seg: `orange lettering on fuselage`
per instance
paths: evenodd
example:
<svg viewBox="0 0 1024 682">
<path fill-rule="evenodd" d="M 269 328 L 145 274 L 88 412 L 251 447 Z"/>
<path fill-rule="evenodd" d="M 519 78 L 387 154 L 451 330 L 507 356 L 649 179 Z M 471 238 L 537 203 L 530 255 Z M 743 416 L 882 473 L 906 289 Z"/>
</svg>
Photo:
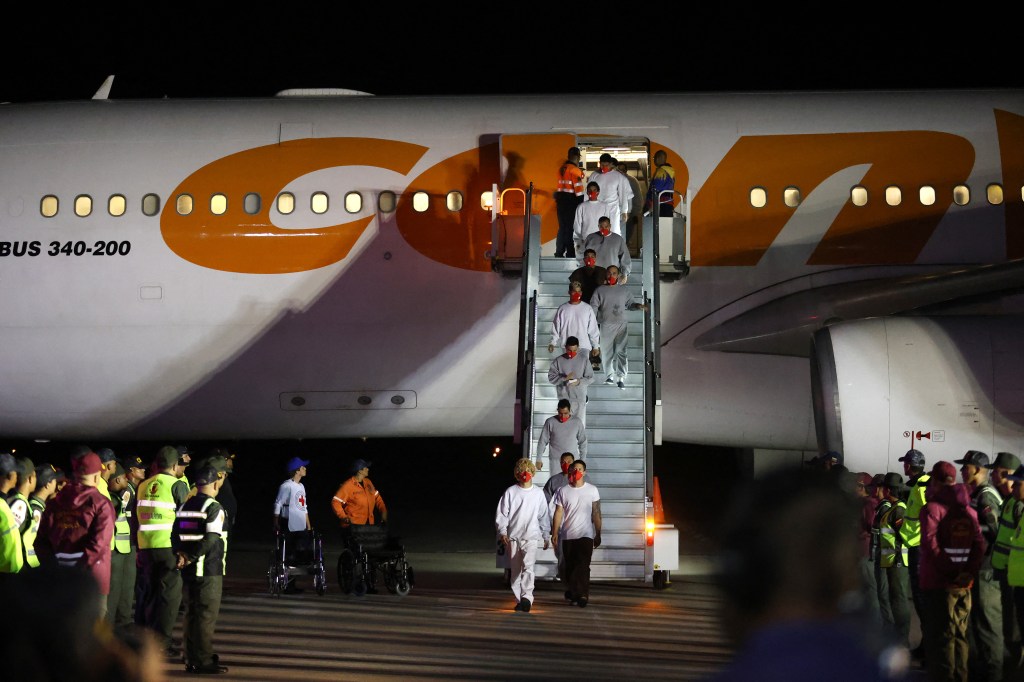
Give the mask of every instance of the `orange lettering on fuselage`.
<svg viewBox="0 0 1024 682">
<path fill-rule="evenodd" d="M 871 164 L 860 184 L 870 195 L 866 206 L 854 206 L 848 199 L 807 263 L 815 265 L 848 264 L 897 264 L 914 262 L 950 205 L 954 186 L 965 181 L 974 163 L 974 149 L 966 139 L 947 133 L 924 131 L 855 133 L 742 137 L 716 167 L 693 201 L 691 248 L 693 265 L 756 265 L 797 209 L 785 205 L 782 198 L 785 187 L 797 187 L 805 198 L 828 177 L 850 166 Z M 903 201 L 897 206 L 889 206 L 884 199 L 885 188 L 893 184 L 903 189 Z M 750 190 L 759 186 L 767 190 L 768 204 L 759 210 L 751 205 Z M 918 189 L 925 184 L 934 187 L 937 199 L 932 206 L 923 205 L 918 199 Z"/>
<path fill-rule="evenodd" d="M 493 184 L 498 182 L 499 159 L 498 143 L 491 143 L 447 158 L 426 170 L 408 185 L 411 191 L 425 191 L 430 199 L 427 212 L 416 212 L 410 201 L 403 198 L 399 201 L 396 213 L 396 224 L 405 241 L 420 253 L 437 262 L 466 270 L 491 271 L 491 262 L 485 255 L 490 248 L 491 234 L 491 213 L 480 206 L 479 199 L 482 193 L 491 191 Z M 448 193 L 454 190 L 461 192 L 463 204 L 461 210 L 450 210 L 447 205 Z"/>
<path fill-rule="evenodd" d="M 222 271 L 257 274 L 288 273 L 306 271 L 333 264 L 346 257 L 373 217 L 369 216 L 338 225 L 306 229 L 282 229 L 273 225 L 270 213 L 275 198 L 288 183 L 310 172 L 338 166 L 369 166 L 406 174 L 426 151 L 426 147 L 405 142 L 370 138 L 342 138 L 296 140 L 247 150 L 221 158 L 195 171 L 176 188 L 161 215 L 161 233 L 168 247 L 184 259 L 201 266 Z M 225 194 L 231 203 L 224 214 L 214 215 L 202 205 L 215 193 Z M 175 198 L 186 193 L 195 198 L 198 208 L 188 215 L 177 214 Z M 243 212 L 241 199 L 248 193 L 256 193 L 263 199 L 259 211 L 252 216 Z"/>
<path fill-rule="evenodd" d="M 1006 254 L 1009 259 L 1024 258 L 1024 199 L 1021 188 L 1024 187 L 1024 117 L 1006 111 L 994 110 L 998 133 L 1005 204 Z"/>
</svg>

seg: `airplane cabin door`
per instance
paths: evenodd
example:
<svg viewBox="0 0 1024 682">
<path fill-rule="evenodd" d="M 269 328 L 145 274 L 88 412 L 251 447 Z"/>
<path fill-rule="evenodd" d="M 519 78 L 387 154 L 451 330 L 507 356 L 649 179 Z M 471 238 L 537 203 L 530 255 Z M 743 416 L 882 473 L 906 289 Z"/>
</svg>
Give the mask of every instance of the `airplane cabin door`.
<svg viewBox="0 0 1024 682">
<path fill-rule="evenodd" d="M 544 255 L 553 255 L 553 244 L 557 234 L 558 226 L 553 193 L 556 187 L 558 167 L 566 160 L 568 150 L 576 144 L 576 135 L 572 133 L 540 133 L 536 134 L 513 134 L 500 136 L 501 190 L 509 199 L 509 205 L 499 207 L 499 213 L 504 213 L 507 220 L 515 208 L 511 202 L 520 200 L 514 199 L 519 193 L 506 190 L 520 189 L 525 193 L 533 183 L 531 212 L 540 218 L 542 244 L 553 243 L 542 248 Z M 509 232 L 508 239 L 513 237 Z"/>
</svg>

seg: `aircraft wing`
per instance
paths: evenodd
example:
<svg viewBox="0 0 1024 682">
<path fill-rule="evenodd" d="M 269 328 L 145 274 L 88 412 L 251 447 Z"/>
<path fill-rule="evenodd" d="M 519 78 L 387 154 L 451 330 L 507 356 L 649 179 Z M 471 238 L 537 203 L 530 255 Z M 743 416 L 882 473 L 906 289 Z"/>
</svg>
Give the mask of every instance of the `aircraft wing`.
<svg viewBox="0 0 1024 682">
<path fill-rule="evenodd" d="M 815 288 L 781 297 L 736 316 L 699 336 L 694 347 L 701 350 L 808 357 L 812 332 L 832 322 L 893 315 L 955 303 L 1024 291 L 1024 258 L 1003 263 L 957 267 L 952 270 L 899 277 L 855 281 Z"/>
</svg>

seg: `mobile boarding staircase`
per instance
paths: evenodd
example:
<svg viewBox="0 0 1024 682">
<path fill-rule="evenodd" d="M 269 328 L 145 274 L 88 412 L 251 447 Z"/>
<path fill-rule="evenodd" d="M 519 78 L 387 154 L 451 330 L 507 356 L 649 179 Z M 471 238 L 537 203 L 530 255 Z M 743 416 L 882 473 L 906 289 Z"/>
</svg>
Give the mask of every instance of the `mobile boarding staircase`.
<svg viewBox="0 0 1024 682">
<path fill-rule="evenodd" d="M 642 580 L 664 588 L 670 571 L 678 568 L 678 533 L 671 525 L 653 523 L 653 449 L 661 440 L 660 350 L 658 285 L 659 271 L 658 248 L 644 248 L 634 261 L 626 284 L 635 296 L 649 308 L 628 313 L 628 374 L 624 390 L 605 382 L 605 371 L 596 371 L 594 383 L 588 388 L 587 423 L 587 480 L 598 487 L 601 496 L 602 544 L 593 554 L 591 577 L 596 580 Z M 551 361 L 565 350 L 559 347 L 548 353 L 551 323 L 557 307 L 568 300 L 568 276 L 580 265 L 576 259 L 541 257 L 540 218 L 530 215 L 532 185 L 525 197 L 526 226 L 521 265 L 522 285 L 516 403 L 516 442 L 522 445 L 523 457 L 537 460 L 537 441 L 545 420 L 557 412 L 557 390 L 546 378 Z M 551 550 L 540 553 L 535 570 L 538 578 L 554 579 L 558 570 Z M 658 245 L 658 218 L 649 216 L 643 221 L 642 245 Z M 551 474 L 549 453 L 544 453 L 544 469 L 536 474 L 535 483 L 542 486 Z"/>
</svg>

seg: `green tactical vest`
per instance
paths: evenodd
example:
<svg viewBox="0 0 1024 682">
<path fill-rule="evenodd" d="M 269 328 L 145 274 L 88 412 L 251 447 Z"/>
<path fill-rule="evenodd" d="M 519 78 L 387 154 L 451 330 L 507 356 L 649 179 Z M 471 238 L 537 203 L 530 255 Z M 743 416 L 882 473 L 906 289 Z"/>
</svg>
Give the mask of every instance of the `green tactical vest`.
<svg viewBox="0 0 1024 682">
<path fill-rule="evenodd" d="M 22 569 L 24 562 L 24 554 L 22 546 L 22 538 L 19 527 L 6 501 L 0 498 L 0 573 L 17 573 Z"/>
<path fill-rule="evenodd" d="M 173 498 L 172 489 L 179 479 L 167 474 L 160 473 L 142 482 L 139 488 L 136 509 L 138 520 L 138 545 L 140 549 L 171 548 L 171 535 L 177 507 Z"/>
<path fill-rule="evenodd" d="M 911 488 L 904 523 L 900 530 L 901 537 L 905 546 L 913 548 L 919 547 L 921 539 L 920 524 L 920 517 L 921 511 L 926 502 L 926 493 L 927 483 L 930 478 L 930 474 L 922 474 Z"/>
<path fill-rule="evenodd" d="M 879 536 L 880 543 L 879 565 L 883 568 L 892 567 L 896 562 L 897 553 L 900 558 L 899 565 L 908 566 L 908 549 L 902 540 L 902 533 L 897 531 L 891 524 L 892 511 L 897 508 L 907 509 L 907 505 L 900 500 L 883 513 L 880 521 Z M 904 516 L 904 526 L 907 520 Z"/>
</svg>

